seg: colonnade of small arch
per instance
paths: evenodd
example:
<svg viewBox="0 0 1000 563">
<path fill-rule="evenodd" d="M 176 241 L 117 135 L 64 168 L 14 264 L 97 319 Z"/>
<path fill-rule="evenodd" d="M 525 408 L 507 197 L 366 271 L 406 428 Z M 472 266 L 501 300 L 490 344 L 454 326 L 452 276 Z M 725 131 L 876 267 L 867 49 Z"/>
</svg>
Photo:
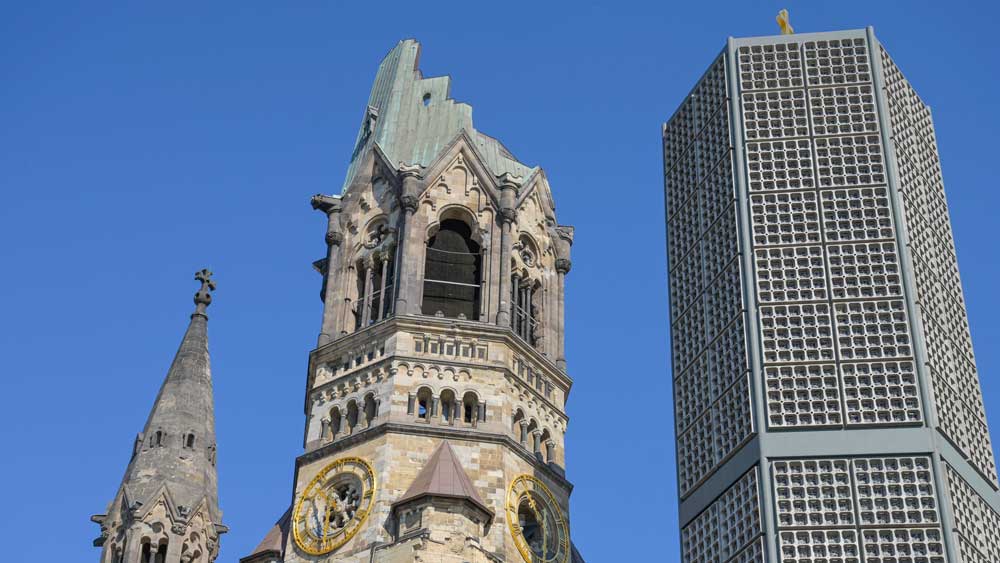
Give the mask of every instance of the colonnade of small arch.
<svg viewBox="0 0 1000 563">
<path fill-rule="evenodd" d="M 533 452 L 536 458 L 544 462 L 554 462 L 556 458 L 556 443 L 549 429 L 541 427 L 535 418 L 526 416 L 523 409 L 517 408 L 512 418 L 511 431 L 521 445 Z"/>
<path fill-rule="evenodd" d="M 372 426 L 379 413 L 380 401 L 373 393 L 369 393 L 360 399 L 351 399 L 342 405 L 337 405 L 331 408 L 328 417 L 321 420 L 321 434 L 325 440 L 331 440 L 351 434 L 362 429 Z"/>
<path fill-rule="evenodd" d="M 442 390 L 436 395 L 429 386 L 422 386 L 415 393 L 411 393 L 408 398 L 407 413 L 416 417 L 420 421 L 430 422 L 437 420 L 442 423 L 453 425 L 460 424 L 474 427 L 486 420 L 486 403 L 481 401 L 476 391 L 466 391 L 459 396 L 455 390 L 448 388 Z"/>
</svg>

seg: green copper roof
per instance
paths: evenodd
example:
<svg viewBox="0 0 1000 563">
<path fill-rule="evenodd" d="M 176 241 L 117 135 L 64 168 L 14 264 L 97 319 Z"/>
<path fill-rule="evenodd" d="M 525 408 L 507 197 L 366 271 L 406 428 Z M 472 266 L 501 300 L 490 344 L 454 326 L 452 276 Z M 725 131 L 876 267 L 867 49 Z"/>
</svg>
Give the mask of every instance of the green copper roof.
<svg viewBox="0 0 1000 563">
<path fill-rule="evenodd" d="M 478 150 L 491 171 L 498 175 L 508 172 L 525 178 L 534 169 L 521 163 L 497 140 L 474 130 L 472 118 L 472 106 L 450 99 L 450 76 L 423 78 L 418 68 L 420 45 L 416 40 L 408 39 L 399 42 L 386 56 L 379 66 L 355 145 L 344 186 L 348 187 L 365 152 L 375 142 L 395 167 L 400 164 L 428 166 L 436 159 L 444 147 L 464 129 L 477 145 Z"/>
</svg>

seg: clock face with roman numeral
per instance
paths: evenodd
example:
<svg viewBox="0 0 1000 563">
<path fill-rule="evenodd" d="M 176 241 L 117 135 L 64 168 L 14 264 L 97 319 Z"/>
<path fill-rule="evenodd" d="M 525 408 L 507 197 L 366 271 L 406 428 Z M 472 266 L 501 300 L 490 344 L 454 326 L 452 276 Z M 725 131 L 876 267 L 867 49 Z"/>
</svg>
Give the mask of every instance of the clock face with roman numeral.
<svg viewBox="0 0 1000 563">
<path fill-rule="evenodd" d="M 507 522 L 514 541 L 525 562 L 530 563 L 567 563 L 570 559 L 570 546 L 567 520 L 553 494 L 541 481 L 527 474 L 519 476 L 512 481 L 508 489 L 506 503 Z"/>
<path fill-rule="evenodd" d="M 322 469 L 304 490 L 296 505 L 293 517 L 293 536 L 299 549 L 310 555 L 321 555 L 331 552 L 345 544 L 360 530 L 372 508 L 376 487 L 375 475 L 369 463 L 363 459 L 355 457 L 345 457 L 334 462 Z"/>
</svg>

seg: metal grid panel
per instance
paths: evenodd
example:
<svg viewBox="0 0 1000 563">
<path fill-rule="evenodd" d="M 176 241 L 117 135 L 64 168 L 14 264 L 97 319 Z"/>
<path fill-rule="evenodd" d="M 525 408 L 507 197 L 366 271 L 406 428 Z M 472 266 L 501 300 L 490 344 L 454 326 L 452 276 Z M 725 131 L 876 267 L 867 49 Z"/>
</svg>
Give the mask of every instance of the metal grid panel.
<svg viewBox="0 0 1000 563">
<path fill-rule="evenodd" d="M 819 192 L 822 207 L 823 225 L 827 241 L 836 242 L 858 241 L 884 239 L 894 239 L 892 212 L 889 206 L 888 191 L 884 186 L 883 187 L 861 188 L 826 190 Z"/>
<path fill-rule="evenodd" d="M 682 529 L 681 540 L 682 559 L 686 563 L 717 563 L 720 559 L 718 507 L 713 504 L 695 519 Z"/>
<path fill-rule="evenodd" d="M 708 353 L 712 392 L 714 397 L 718 395 L 749 370 L 747 359 L 745 327 L 744 316 L 740 316 L 721 333 L 708 347 Z"/>
<path fill-rule="evenodd" d="M 713 408 L 713 423 L 714 445 L 717 463 L 724 459 L 747 440 L 753 433 L 753 421 L 749 382 L 750 377 L 746 376 L 724 392 Z"/>
<path fill-rule="evenodd" d="M 813 561 L 817 562 L 844 561 L 896 563 L 904 562 L 944 563 L 944 550 L 931 459 L 925 456 L 902 456 L 898 457 L 776 460 L 771 462 L 772 481 L 782 562 Z"/>
<path fill-rule="evenodd" d="M 759 303 L 826 300 L 828 296 L 827 287 L 827 273 L 822 246 L 800 246 L 798 247 L 762 248 L 755 251 L 755 259 L 757 278 L 757 292 Z"/>
<path fill-rule="evenodd" d="M 940 528 L 896 528 L 894 529 L 867 529 L 862 531 L 862 539 L 863 553 L 865 563 L 946 563 L 947 559 Z"/>
<path fill-rule="evenodd" d="M 674 320 L 684 315 L 695 302 L 700 301 L 704 286 L 703 266 L 700 247 L 696 245 L 689 253 L 672 265 L 669 275 L 670 289 L 671 315 Z"/>
<path fill-rule="evenodd" d="M 775 44 L 746 46 L 738 48 L 738 57 L 741 89 L 745 91 L 751 90 L 781 88 L 800 87 L 804 85 L 803 81 L 802 58 L 799 44 L 795 41 Z"/>
<path fill-rule="evenodd" d="M 675 410 L 675 421 L 678 434 L 689 427 L 711 404 L 714 399 L 710 382 L 710 375 L 707 355 L 703 355 L 678 377 L 674 384 Z"/>
<path fill-rule="evenodd" d="M 673 269 L 680 265 L 681 261 L 697 246 L 702 233 L 700 221 L 699 203 L 697 198 L 689 198 L 677 211 L 667 225 L 669 242 L 668 249 L 669 267 Z"/>
<path fill-rule="evenodd" d="M 928 109 L 884 50 L 880 54 L 883 67 L 894 151 L 914 273 L 917 303 L 926 346 L 939 430 L 993 483 L 997 483 L 996 469 L 977 375 L 948 212 L 932 120 Z"/>
<path fill-rule="evenodd" d="M 821 243 L 821 234 L 816 191 L 798 192 L 759 193 L 750 195 L 750 217 L 753 234 L 753 242 L 755 246 Z"/>
<path fill-rule="evenodd" d="M 686 496 L 708 473 L 715 465 L 717 458 L 714 448 L 714 443 L 712 427 L 713 423 L 712 412 L 707 412 L 693 423 L 687 431 L 679 436 L 677 440 L 678 478 L 682 496 Z"/>
<path fill-rule="evenodd" d="M 913 381 L 850 373 L 844 382 L 839 363 L 891 358 L 910 359 L 911 328 L 902 303 L 903 287 L 885 168 L 885 152 L 882 144 L 866 38 L 859 36 L 807 41 L 799 45 L 740 47 L 743 91 L 739 94 L 746 137 L 746 166 L 757 298 L 767 397 L 768 425 L 775 429 L 841 427 L 848 425 L 907 425 L 922 419 Z M 753 54 L 758 60 L 797 47 L 810 83 L 779 81 L 776 76 L 752 75 Z M 814 364 L 796 371 L 783 368 L 802 363 Z M 830 373 L 816 377 L 817 361 Z"/>
<path fill-rule="evenodd" d="M 866 39 L 858 37 L 804 42 L 803 49 L 808 85 L 813 86 L 830 85 L 871 81 L 871 70 Z"/>
<path fill-rule="evenodd" d="M 745 548 L 729 560 L 729 563 L 765 563 L 764 555 L 763 539 L 758 539 Z"/>
<path fill-rule="evenodd" d="M 814 135 L 848 135 L 862 133 L 878 133 L 878 118 L 876 113 L 873 87 L 868 84 L 809 89 L 809 104 Z"/>
<path fill-rule="evenodd" d="M 809 133 L 809 124 L 805 91 L 799 90 L 782 90 L 742 94 L 742 99 L 744 128 L 746 137 L 749 141 L 798 137 L 807 137 Z"/>
<path fill-rule="evenodd" d="M 770 305 L 760 307 L 760 319 L 762 330 L 762 344 L 765 363 L 773 363 L 832 360 L 834 356 L 833 343 L 833 331 L 829 305 L 825 303 L 809 304 Z"/>
<path fill-rule="evenodd" d="M 906 458 L 875 458 L 854 460 L 853 467 L 858 506 L 858 514 L 861 526 L 924 525 L 938 524 L 937 503 L 930 458 L 926 457 Z"/>
<path fill-rule="evenodd" d="M 757 472 L 755 468 L 747 473 L 730 488 L 716 502 L 719 506 L 720 524 L 720 539 L 722 558 L 726 560 L 737 555 L 740 550 L 754 539 L 760 536 L 762 531 L 759 500 Z"/>
<path fill-rule="evenodd" d="M 744 310 L 743 296 L 742 291 L 740 262 L 736 258 L 727 265 L 722 273 L 708 288 L 705 293 L 706 313 L 706 329 L 709 341 L 713 339 L 724 331 L 727 326 L 737 317 L 742 315 Z"/>
<path fill-rule="evenodd" d="M 772 462 L 772 474 L 778 523 L 781 528 L 800 527 L 826 527 L 853 526 L 855 522 L 855 510 L 852 496 L 849 460 L 843 459 L 822 459 L 818 460 L 785 460 Z"/>
<path fill-rule="evenodd" d="M 701 232 L 705 231 L 710 226 L 716 222 L 720 215 L 729 212 L 734 208 L 735 196 L 732 167 L 732 153 L 728 157 L 724 157 L 709 171 L 702 190 L 699 191 L 699 204 L 701 219 Z"/>
<path fill-rule="evenodd" d="M 964 563 L 995 562 L 1000 560 L 1000 536 L 997 532 L 1000 528 L 1000 515 L 991 508 L 961 476 L 946 462 L 947 483 L 951 499 L 956 531 L 960 536 L 961 544 L 960 549 Z"/>
<path fill-rule="evenodd" d="M 765 381 L 767 397 L 768 421 L 770 427 L 839 426 L 843 424 L 840 390 L 836 366 L 831 364 L 769 366 L 765 368 Z"/>
<path fill-rule="evenodd" d="M 818 184 L 820 188 L 825 188 L 882 184 L 886 182 L 885 169 L 880 137 L 875 134 L 863 135 L 824 137 L 814 139 Z"/>
<path fill-rule="evenodd" d="M 891 362 L 857 363 L 842 363 L 840 367 L 848 425 L 866 426 L 871 425 L 912 424 L 923 421 L 919 390 L 913 363 L 909 361 L 893 361 Z"/>
<path fill-rule="evenodd" d="M 703 241 L 705 282 L 709 283 L 722 273 L 725 268 L 739 252 L 737 236 L 736 215 L 735 206 L 730 213 L 725 213 L 706 231 Z"/>
<path fill-rule="evenodd" d="M 834 304 L 837 329 L 837 340 L 840 357 L 845 360 L 859 360 L 904 357 L 912 355 L 911 342 L 905 305 L 902 300 L 883 301 L 838 302 Z"/>
<path fill-rule="evenodd" d="M 672 323 L 671 341 L 673 353 L 673 365 L 675 369 L 684 370 L 700 353 L 706 344 L 705 331 L 704 302 L 700 299 L 696 299 L 684 314 Z"/>
<path fill-rule="evenodd" d="M 828 257 L 832 296 L 836 299 L 887 297 L 899 298 L 903 295 L 899 261 L 895 243 L 890 241 L 852 244 L 831 244 L 826 247 Z"/>
<path fill-rule="evenodd" d="M 782 563 L 862 563 L 859 553 L 857 531 L 847 529 L 845 530 L 812 530 L 784 531 L 779 533 L 779 537 Z"/>
<path fill-rule="evenodd" d="M 730 562 L 735 563 L 750 563 L 764 560 L 760 538 L 762 531 L 758 490 L 757 468 L 752 468 L 723 493 L 700 514 L 683 528 L 681 533 L 682 559 L 687 563 L 701 562 L 708 563 Z"/>
<path fill-rule="evenodd" d="M 748 170 L 748 186 L 751 191 L 802 189 L 814 187 L 813 157 L 810 141 L 806 139 L 788 139 L 747 143 L 746 148 L 746 158 Z"/>
</svg>

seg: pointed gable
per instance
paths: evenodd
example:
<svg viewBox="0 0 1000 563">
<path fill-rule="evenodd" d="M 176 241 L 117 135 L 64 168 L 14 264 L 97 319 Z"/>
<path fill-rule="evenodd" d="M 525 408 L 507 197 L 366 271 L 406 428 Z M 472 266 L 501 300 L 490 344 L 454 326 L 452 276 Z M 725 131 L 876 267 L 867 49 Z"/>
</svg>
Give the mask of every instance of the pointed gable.
<svg viewBox="0 0 1000 563">
<path fill-rule="evenodd" d="M 393 505 L 397 506 L 420 498 L 429 497 L 451 498 L 468 501 L 493 517 L 493 511 L 488 508 L 479 495 L 457 457 L 449 442 L 445 439 L 437 448 L 405 493 Z"/>
</svg>

